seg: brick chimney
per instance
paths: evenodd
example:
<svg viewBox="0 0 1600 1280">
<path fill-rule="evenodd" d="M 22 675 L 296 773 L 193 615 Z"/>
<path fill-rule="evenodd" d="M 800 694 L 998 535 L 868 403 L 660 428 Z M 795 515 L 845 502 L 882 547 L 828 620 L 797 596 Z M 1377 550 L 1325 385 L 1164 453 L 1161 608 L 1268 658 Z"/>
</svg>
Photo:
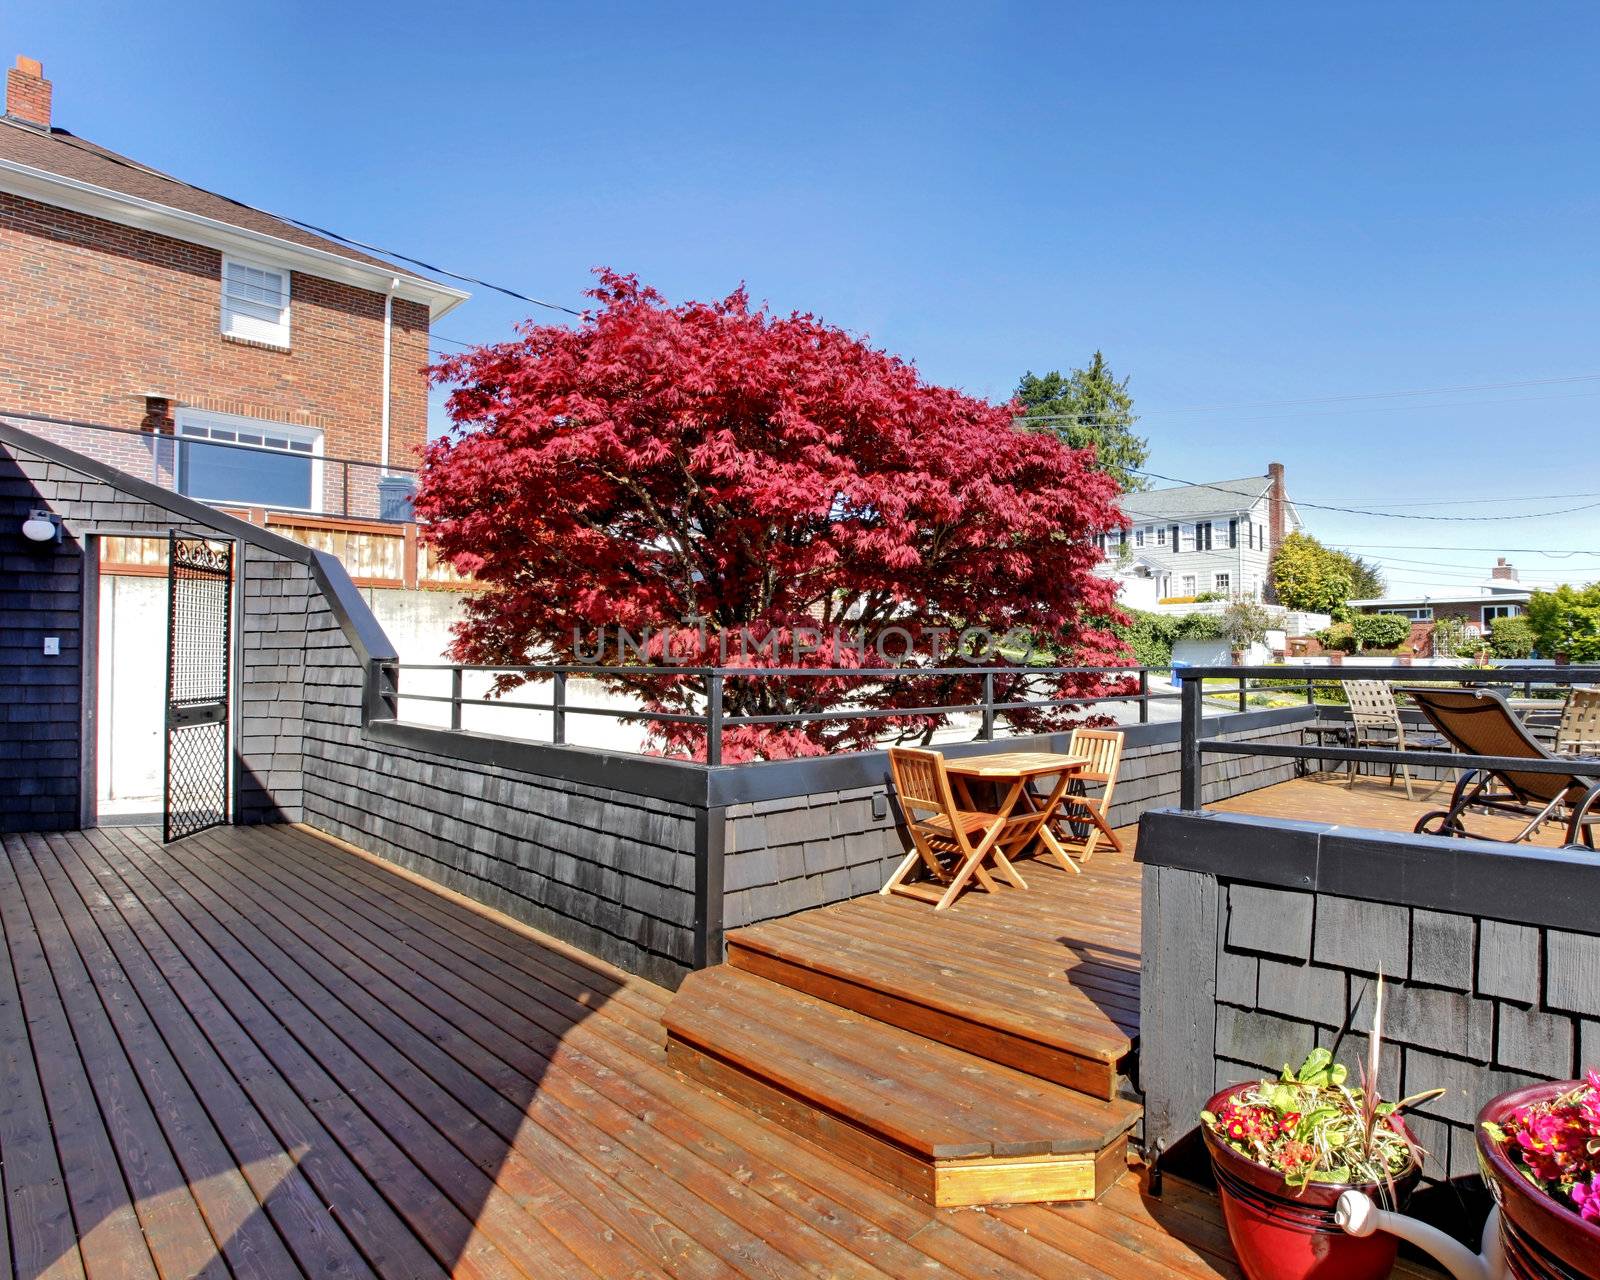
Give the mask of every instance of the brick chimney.
<svg viewBox="0 0 1600 1280">
<path fill-rule="evenodd" d="M 1508 562 L 1505 557 L 1499 557 L 1491 572 L 1491 580 L 1500 580 L 1514 582 L 1519 580 L 1515 566 Z"/>
<path fill-rule="evenodd" d="M 7 70 L 5 112 L 9 119 L 48 131 L 51 125 L 52 109 L 52 84 L 43 77 L 41 62 L 18 55 L 15 66 Z"/>
<path fill-rule="evenodd" d="M 1273 462 L 1268 465 L 1267 474 L 1271 482 L 1269 502 L 1269 558 L 1275 556 L 1287 531 L 1287 498 L 1283 463 Z"/>
</svg>

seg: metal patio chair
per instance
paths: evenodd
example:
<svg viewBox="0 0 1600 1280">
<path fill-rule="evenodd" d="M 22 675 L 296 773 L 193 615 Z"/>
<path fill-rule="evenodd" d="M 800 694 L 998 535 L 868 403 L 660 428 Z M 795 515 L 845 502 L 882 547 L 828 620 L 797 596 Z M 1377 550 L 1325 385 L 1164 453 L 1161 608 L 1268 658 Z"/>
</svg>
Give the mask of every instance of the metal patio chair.
<svg viewBox="0 0 1600 1280">
<path fill-rule="evenodd" d="M 1378 747 L 1399 749 L 1441 750 L 1447 746 L 1444 739 L 1431 735 L 1414 736 L 1409 742 L 1397 701 L 1389 684 L 1376 680 L 1347 680 L 1341 682 L 1351 713 L 1350 741 L 1353 747 Z M 1413 780 L 1409 766 L 1390 764 L 1389 785 L 1394 785 L 1397 768 L 1403 779 L 1408 800 L 1414 799 Z M 1348 765 L 1347 787 L 1352 789 L 1359 772 L 1359 763 L 1353 760 Z"/>
<path fill-rule="evenodd" d="M 1567 807 L 1566 844 L 1594 847 L 1593 825 L 1600 817 L 1593 808 L 1600 799 L 1600 763 L 1598 759 L 1588 771 L 1567 773 L 1520 772 L 1515 769 L 1467 768 L 1457 783 L 1448 808 L 1427 813 L 1414 826 L 1415 833 L 1455 836 L 1469 836 L 1462 817 L 1471 808 L 1528 819 L 1525 825 L 1505 843 L 1527 840 L 1563 807 Z M 1534 738 L 1499 692 L 1479 689 L 1403 688 L 1453 748 L 1465 754 L 1573 763 L 1548 750 Z"/>
<path fill-rule="evenodd" d="M 1600 755 L 1600 690 L 1574 688 L 1570 692 L 1563 707 L 1556 733 L 1554 750 L 1559 755 Z"/>
</svg>

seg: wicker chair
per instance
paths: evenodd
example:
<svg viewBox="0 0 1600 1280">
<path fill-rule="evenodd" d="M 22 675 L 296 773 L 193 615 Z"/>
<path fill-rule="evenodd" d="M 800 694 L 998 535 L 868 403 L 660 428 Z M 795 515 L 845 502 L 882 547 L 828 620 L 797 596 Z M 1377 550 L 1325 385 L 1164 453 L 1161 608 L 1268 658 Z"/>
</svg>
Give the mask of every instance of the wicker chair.
<svg viewBox="0 0 1600 1280">
<path fill-rule="evenodd" d="M 1570 692 L 1563 708 L 1555 739 L 1555 752 L 1559 755 L 1575 755 L 1588 756 L 1600 754 L 1600 689 L 1575 689 Z"/>
<path fill-rule="evenodd" d="M 1411 749 L 1440 750 L 1447 745 L 1443 739 L 1435 735 L 1414 736 L 1409 742 L 1397 702 L 1387 682 L 1372 680 L 1351 680 L 1341 682 L 1351 713 L 1351 745 L 1355 747 L 1371 746 L 1402 750 Z M 1408 766 L 1391 764 L 1389 774 L 1390 785 L 1394 785 L 1397 768 L 1403 778 L 1408 800 L 1414 799 L 1413 779 Z M 1358 772 L 1358 761 L 1349 762 L 1347 786 L 1353 788 Z"/>
</svg>

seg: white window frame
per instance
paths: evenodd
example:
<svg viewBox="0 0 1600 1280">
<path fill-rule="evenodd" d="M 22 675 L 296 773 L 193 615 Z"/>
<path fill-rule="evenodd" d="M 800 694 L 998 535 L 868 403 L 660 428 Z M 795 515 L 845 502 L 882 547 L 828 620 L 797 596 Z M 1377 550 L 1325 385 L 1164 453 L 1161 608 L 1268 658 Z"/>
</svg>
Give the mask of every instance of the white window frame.
<svg viewBox="0 0 1600 1280">
<path fill-rule="evenodd" d="M 1213 591 L 1220 592 L 1229 592 L 1231 589 L 1231 577 L 1229 572 L 1218 572 L 1213 575 Z"/>
<path fill-rule="evenodd" d="M 1190 574 L 1181 576 L 1181 596 L 1192 598 L 1197 592 L 1197 580 L 1195 575 Z"/>
<path fill-rule="evenodd" d="M 1481 610 L 1481 620 L 1486 631 L 1494 618 L 1519 616 L 1521 609 L 1520 605 L 1513 603 L 1484 605 Z"/>
<path fill-rule="evenodd" d="M 289 350 L 291 346 L 292 322 L 292 274 L 289 268 L 272 262 L 225 254 L 222 259 L 220 283 L 220 333 L 229 338 Z M 241 295 L 229 295 L 229 267 L 274 274 L 282 280 L 282 287 L 279 296 L 279 314 L 275 320 L 248 312 L 252 307 L 265 311 L 271 304 Z M 230 297 L 237 299 L 237 305 L 230 304 Z"/>
<path fill-rule="evenodd" d="M 1426 622 L 1434 620 L 1434 612 L 1432 607 L 1416 607 L 1412 608 L 1382 608 L 1376 611 L 1381 615 L 1403 617 L 1415 622 Z"/>
<path fill-rule="evenodd" d="M 1143 548 L 1145 540 L 1145 530 L 1141 528 L 1134 531 L 1134 547 Z"/>
<path fill-rule="evenodd" d="M 1165 524 L 1156 526 L 1156 538 L 1157 546 L 1165 547 L 1167 543 L 1167 526 Z"/>
<path fill-rule="evenodd" d="M 243 448 L 307 458 L 311 462 L 310 491 L 311 505 L 303 507 L 264 504 L 241 498 L 205 498 L 185 494 L 182 471 L 183 449 L 174 447 L 173 482 L 175 491 L 208 503 L 247 507 L 267 505 L 271 510 L 317 513 L 321 510 L 320 499 L 324 492 L 324 434 L 321 429 L 287 424 L 218 412 L 180 408 L 175 415 L 175 439 L 180 443 L 184 441 L 230 445 L 242 443 L 235 439 L 219 438 L 217 433 L 269 436 L 311 445 L 309 451 L 281 448 L 266 444 L 244 443 Z"/>
</svg>

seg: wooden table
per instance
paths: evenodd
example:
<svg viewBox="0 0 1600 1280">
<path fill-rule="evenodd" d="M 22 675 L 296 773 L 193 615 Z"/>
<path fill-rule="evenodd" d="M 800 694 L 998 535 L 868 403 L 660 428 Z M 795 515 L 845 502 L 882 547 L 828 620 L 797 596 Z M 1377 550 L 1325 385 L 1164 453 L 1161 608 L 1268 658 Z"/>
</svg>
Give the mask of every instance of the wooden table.
<svg viewBox="0 0 1600 1280">
<path fill-rule="evenodd" d="M 964 808 L 995 813 L 1008 828 L 996 849 L 996 862 L 1002 874 L 1016 887 L 1025 889 L 1027 885 L 1008 858 L 1024 850 L 1037 839 L 1064 866 L 1076 872 L 1077 868 L 1047 825 L 1075 776 L 1089 763 L 1085 758 L 1061 753 L 1017 751 L 946 759 L 945 766 L 958 800 Z M 971 787 L 973 782 L 986 782 L 1005 787 L 998 809 L 987 809 L 974 800 Z M 1056 779 L 1047 798 L 1032 791 L 1033 782 L 1050 776 Z"/>
</svg>

